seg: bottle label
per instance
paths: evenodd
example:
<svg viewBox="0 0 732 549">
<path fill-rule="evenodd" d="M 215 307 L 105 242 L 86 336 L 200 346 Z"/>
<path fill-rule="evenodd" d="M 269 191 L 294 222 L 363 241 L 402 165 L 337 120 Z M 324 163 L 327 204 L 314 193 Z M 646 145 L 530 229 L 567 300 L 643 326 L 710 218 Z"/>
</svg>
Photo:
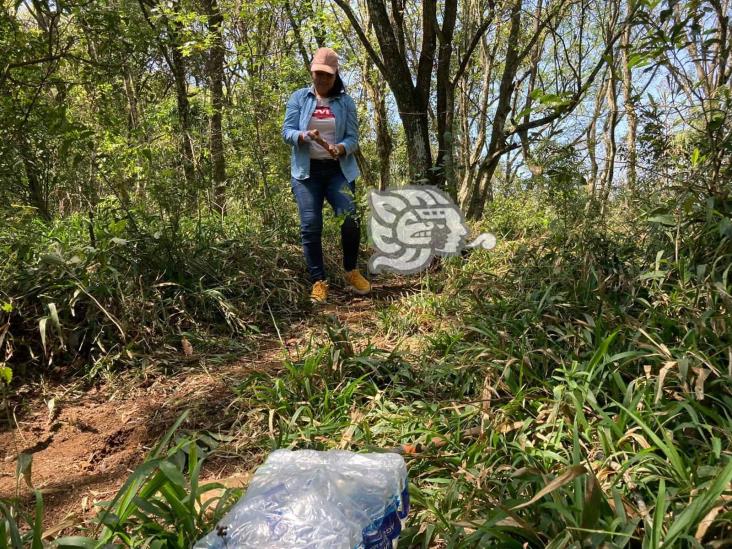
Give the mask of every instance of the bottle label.
<svg viewBox="0 0 732 549">
<path fill-rule="evenodd" d="M 386 509 L 383 517 L 375 521 L 363 530 L 363 543 L 361 547 L 365 549 L 392 549 L 393 545 L 393 540 L 397 539 L 401 533 L 402 527 L 402 522 L 408 515 L 410 504 L 408 490 L 408 482 L 405 481 L 405 485 L 404 489 L 399 497 L 395 497 Z"/>
</svg>

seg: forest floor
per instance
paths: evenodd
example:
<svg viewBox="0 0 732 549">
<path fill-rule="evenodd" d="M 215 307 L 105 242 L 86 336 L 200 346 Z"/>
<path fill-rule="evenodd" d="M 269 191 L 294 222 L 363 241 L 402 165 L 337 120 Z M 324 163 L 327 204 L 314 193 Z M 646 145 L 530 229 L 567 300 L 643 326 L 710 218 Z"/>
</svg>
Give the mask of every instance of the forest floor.
<svg viewBox="0 0 732 549">
<path fill-rule="evenodd" d="M 352 343 L 357 347 L 370 343 L 390 351 L 397 343 L 379 335 L 378 311 L 404 295 L 418 291 L 420 281 L 392 278 L 374 284 L 372 294 L 364 297 L 352 295 L 339 288 L 331 288 L 328 303 L 318 307 L 296 320 L 253 338 L 250 353 L 224 364 L 207 364 L 206 358 L 180 352 L 182 365 L 172 373 L 153 367 L 144 372 L 130 371 L 110 377 L 104 382 L 85 387 L 81 382 L 66 383 L 47 381 L 26 386 L 14 405 L 13 429 L 0 432 L 0 499 L 17 495 L 31 508 L 33 504 L 32 491 L 22 479 L 16 479 L 17 454 L 24 453 L 33 455 L 31 482 L 43 494 L 45 507 L 44 527 L 48 535 L 57 535 L 94 517 L 98 509 L 94 503 L 110 500 L 160 437 L 186 408 L 191 411 L 186 429 L 226 435 L 231 422 L 227 409 L 236 397 L 235 389 L 251 372 L 273 372 L 281 368 L 284 358 L 294 357 L 313 340 L 323 335 L 325 321 L 331 314 L 353 335 Z M 202 476 L 205 481 L 218 481 L 228 487 L 245 486 L 250 474 L 263 460 L 265 451 L 248 449 L 246 441 L 234 440 L 229 443 L 225 452 L 218 452 L 206 461 Z M 418 343 L 416 335 L 414 341 L 400 340 L 403 351 Z"/>
</svg>

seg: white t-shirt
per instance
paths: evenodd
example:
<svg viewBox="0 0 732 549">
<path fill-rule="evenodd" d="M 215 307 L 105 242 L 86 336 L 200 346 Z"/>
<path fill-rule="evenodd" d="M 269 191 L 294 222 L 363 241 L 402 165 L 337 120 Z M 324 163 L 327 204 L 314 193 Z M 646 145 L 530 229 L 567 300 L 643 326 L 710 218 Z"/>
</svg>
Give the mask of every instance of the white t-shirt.
<svg viewBox="0 0 732 549">
<path fill-rule="evenodd" d="M 308 125 L 308 130 L 312 130 L 317 129 L 324 140 L 331 144 L 336 144 L 336 125 L 335 116 L 330 107 L 330 100 L 326 98 L 322 99 L 316 98 L 317 103 Z M 320 145 L 314 141 L 310 141 L 310 158 L 319 159 L 332 159 L 332 156 Z"/>
</svg>

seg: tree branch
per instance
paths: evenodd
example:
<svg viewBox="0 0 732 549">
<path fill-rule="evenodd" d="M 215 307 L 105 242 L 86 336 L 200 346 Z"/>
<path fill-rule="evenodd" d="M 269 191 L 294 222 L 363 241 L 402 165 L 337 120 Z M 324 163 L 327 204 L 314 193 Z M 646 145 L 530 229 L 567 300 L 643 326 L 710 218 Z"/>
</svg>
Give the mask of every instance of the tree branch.
<svg viewBox="0 0 732 549">
<path fill-rule="evenodd" d="M 8 70 L 21 67 L 53 61 L 57 60 L 65 56 L 65 52 L 59 54 L 47 56 L 42 58 L 19 62 L 15 63 L 11 63 L 6 66 Z"/>
<path fill-rule="evenodd" d="M 138 2 L 142 11 L 144 18 L 150 27 L 155 33 L 155 42 L 157 43 L 159 48 L 171 71 L 174 72 L 175 70 L 173 63 L 168 55 L 167 50 L 164 45 L 159 39 L 157 34 L 158 30 L 155 26 L 150 19 L 144 4 L 142 0 L 138 0 Z"/>
<path fill-rule="evenodd" d="M 453 79 L 450 84 L 453 89 L 455 88 L 458 82 L 464 73 L 475 49 L 480 42 L 483 36 L 492 23 L 495 15 L 495 6 L 493 0 L 490 3 L 490 14 L 483 22 L 476 31 L 466 52 L 461 61 L 457 71 Z"/>
<path fill-rule="evenodd" d="M 550 123 L 559 117 L 563 115 L 571 113 L 577 106 L 585 93 L 592 84 L 606 62 L 605 58 L 609 55 L 623 31 L 614 34 L 603 51 L 600 59 L 597 63 L 583 86 L 573 96 L 569 103 L 558 108 L 553 112 L 541 118 L 525 122 L 513 127 L 510 131 L 506 133 L 506 137 Z M 628 20 L 631 20 L 638 8 L 636 7 L 634 11 L 628 15 Z"/>
<path fill-rule="evenodd" d="M 370 57 L 382 74 L 386 74 L 387 72 L 383 62 L 374 49 L 359 22 L 354 13 L 346 1 L 342 0 L 334 0 L 337 5 L 341 8 L 350 22 Z"/>
</svg>

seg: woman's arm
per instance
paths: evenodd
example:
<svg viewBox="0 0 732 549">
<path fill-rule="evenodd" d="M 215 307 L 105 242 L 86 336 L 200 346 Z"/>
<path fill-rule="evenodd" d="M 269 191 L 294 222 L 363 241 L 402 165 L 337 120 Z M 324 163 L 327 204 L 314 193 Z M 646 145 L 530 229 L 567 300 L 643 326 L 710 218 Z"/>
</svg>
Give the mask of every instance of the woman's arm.
<svg viewBox="0 0 732 549">
<path fill-rule="evenodd" d="M 342 145 L 345 150 L 345 154 L 353 154 L 359 147 L 358 141 L 359 137 L 359 132 L 357 115 L 355 103 L 351 97 L 347 95 L 343 98 L 346 102 L 346 111 L 347 113 L 344 137 L 338 146 Z"/>
<path fill-rule="evenodd" d="M 294 92 L 290 97 L 287 103 L 285 116 L 282 131 L 282 136 L 285 142 L 291 145 L 296 146 L 303 142 L 303 135 L 299 128 L 300 110 L 298 92 Z"/>
</svg>

